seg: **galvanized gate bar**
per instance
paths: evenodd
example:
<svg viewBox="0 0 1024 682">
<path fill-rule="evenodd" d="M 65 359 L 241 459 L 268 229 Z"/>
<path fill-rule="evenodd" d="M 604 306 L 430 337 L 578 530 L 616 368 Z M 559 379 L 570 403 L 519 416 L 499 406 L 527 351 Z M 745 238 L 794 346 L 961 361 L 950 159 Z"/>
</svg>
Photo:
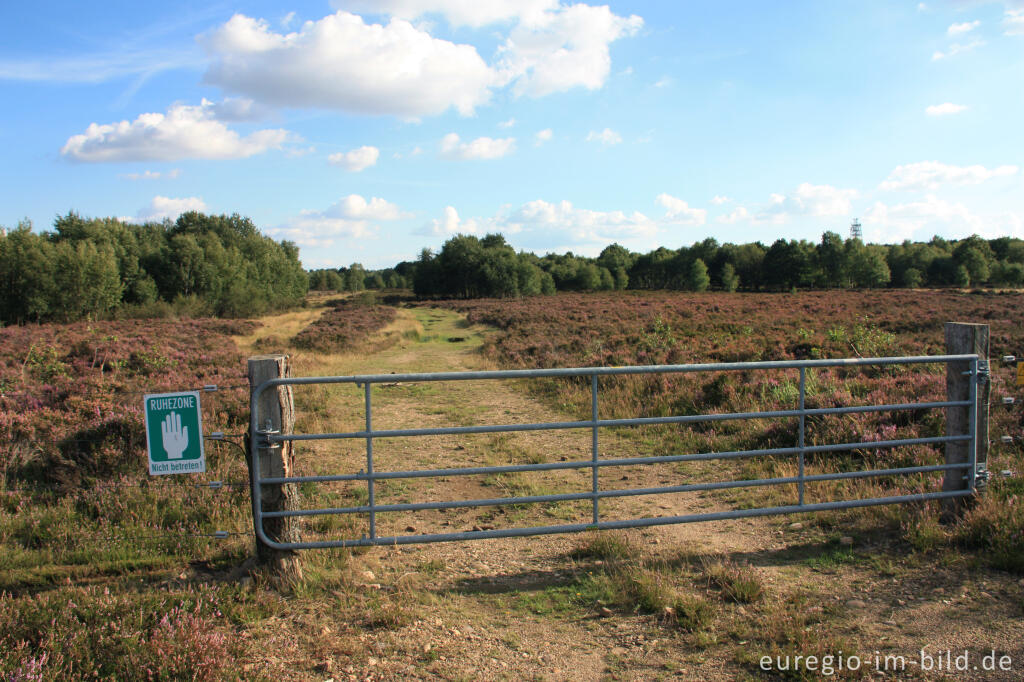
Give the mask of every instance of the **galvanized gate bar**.
<svg viewBox="0 0 1024 682">
<path fill-rule="evenodd" d="M 505 465 L 388 472 L 373 473 L 374 480 L 487 474 L 589 468 L 594 467 L 594 461 L 582 461 L 554 462 L 519 465 Z M 686 454 L 598 460 L 596 466 L 626 466 L 691 461 L 701 461 L 775 455 L 799 454 L 801 447 Z M 923 444 L 930 445 L 972 440 L 970 435 L 944 436 L 884 441 L 867 441 L 803 447 L 803 452 L 830 452 L 848 450 L 881 448 Z M 365 480 L 370 476 L 361 473 L 355 474 L 263 478 L 259 480 L 264 485 L 305 482 L 327 482 Z"/>
<path fill-rule="evenodd" d="M 861 406 L 769 411 L 699 415 L 685 415 L 665 417 L 651 417 L 587 421 L 535 423 L 524 424 L 381 430 L 373 432 L 372 437 L 377 438 L 436 435 L 460 435 L 573 429 L 578 428 L 636 426 L 758 419 L 768 419 L 798 417 L 802 414 L 813 415 L 860 413 L 901 410 L 910 410 L 971 405 L 971 400 L 869 406 Z M 352 439 L 363 439 L 372 434 L 366 431 L 319 434 L 267 434 L 268 442 Z"/>
<path fill-rule="evenodd" d="M 599 520 L 598 475 L 598 464 L 599 460 L 598 445 L 599 417 L 598 419 L 598 377 L 595 373 L 591 375 L 592 411 L 592 491 L 593 495 L 592 514 L 592 522 L 596 524 Z"/>
<path fill-rule="evenodd" d="M 451 373 L 401 374 L 272 379 L 256 387 L 251 396 L 252 453 L 258 458 L 258 446 L 290 441 L 362 438 L 366 440 L 366 471 L 353 474 L 260 478 L 258 462 L 253 465 L 253 503 L 258 541 L 277 549 L 296 549 L 416 543 L 574 532 L 595 528 L 629 528 L 832 509 L 843 509 L 921 500 L 961 497 L 973 494 L 977 454 L 977 407 L 979 363 L 978 355 L 943 355 L 896 358 L 865 358 L 624 367 L 603 367 Z M 591 420 L 582 421 L 410 429 L 373 430 L 371 388 L 373 383 L 540 378 L 545 377 L 588 377 L 591 389 Z M 754 412 L 622 419 L 599 419 L 598 379 L 603 376 L 706 372 L 798 369 L 798 409 Z M 538 431 L 589 428 L 593 436 L 590 461 L 380 472 L 374 469 L 373 440 L 381 438 Z M 806 369 L 813 368 L 945 363 L 970 362 L 970 396 L 968 400 L 820 408 L 806 408 Z M 796 447 L 625 458 L 600 459 L 599 428 L 786 418 L 799 419 Z M 375 480 L 578 469 L 591 468 L 591 484 L 588 492 L 450 501 L 376 504 Z M 588 500 L 592 502 L 591 523 L 388 537 L 379 537 L 375 528 L 378 513 Z M 261 392 L 280 385 L 354 383 L 365 391 L 365 431 L 322 434 L 278 434 L 260 430 L 256 407 Z M 969 406 L 969 432 L 961 435 L 809 445 L 805 442 L 807 416 L 932 409 Z M 646 488 L 599 490 L 598 468 L 796 454 L 798 467 L 797 476 L 698 483 Z M 663 517 L 600 521 L 599 500 L 608 498 L 796 484 L 798 500 L 795 505 Z M 971 441 L 971 462 L 807 475 L 805 468 L 806 453 L 883 448 Z M 805 504 L 805 483 L 929 473 L 963 469 L 971 484 L 962 490 Z M 368 504 L 349 507 L 262 512 L 260 501 L 262 486 L 288 483 L 349 481 L 367 481 Z M 262 526 L 263 518 L 300 517 L 351 513 L 368 514 L 369 537 L 347 540 L 282 543 L 269 539 Z"/>
<path fill-rule="evenodd" d="M 572 524 L 420 535 L 379 537 L 374 540 L 364 539 L 345 541 L 318 541 L 287 544 L 273 542 L 263 536 L 262 540 L 272 546 L 280 545 L 282 549 L 311 549 L 383 545 L 383 546 L 543 535 L 589 531 L 651 527 L 662 525 L 745 518 L 842 509 L 846 509 L 968 496 L 969 492 L 964 490 L 921 494 L 915 494 L 877 498 L 763 508 L 662 517 L 646 518 L 618 521 L 603 521 L 596 524 Z"/>
<path fill-rule="evenodd" d="M 799 430 L 798 441 L 799 455 L 798 470 L 799 474 L 798 493 L 798 504 L 802 506 L 804 504 L 804 500 L 805 438 L 806 408 L 805 401 L 806 372 L 806 368 L 802 366 L 799 369 Z"/>
<path fill-rule="evenodd" d="M 460 501 L 388 504 L 382 505 L 267 512 L 262 513 L 264 518 L 268 518 L 347 514 L 351 513 L 413 511 L 556 502 L 563 501 L 576 501 L 594 498 L 608 498 L 702 491 L 776 485 L 799 484 L 804 481 L 809 482 L 855 479 L 921 473 L 926 473 L 969 468 L 967 462 L 958 464 L 928 465 L 915 467 L 820 474 L 803 476 L 718 482 L 647 488 L 637 488 L 602 491 L 597 493 L 585 492 L 497 498 L 485 498 Z"/>
<path fill-rule="evenodd" d="M 394 383 L 432 381 L 449 381 L 586 376 L 595 374 L 599 376 L 726 371 L 753 371 L 773 369 L 796 369 L 802 366 L 809 368 L 917 364 L 933 364 L 978 359 L 977 354 L 959 354 L 953 355 L 798 360 L 784 361 L 765 361 L 607 367 L 561 368 L 394 374 L 362 375 L 324 377 L 293 377 L 274 379 L 260 385 L 268 387 L 281 384 L 299 385 L 343 383 Z"/>
</svg>

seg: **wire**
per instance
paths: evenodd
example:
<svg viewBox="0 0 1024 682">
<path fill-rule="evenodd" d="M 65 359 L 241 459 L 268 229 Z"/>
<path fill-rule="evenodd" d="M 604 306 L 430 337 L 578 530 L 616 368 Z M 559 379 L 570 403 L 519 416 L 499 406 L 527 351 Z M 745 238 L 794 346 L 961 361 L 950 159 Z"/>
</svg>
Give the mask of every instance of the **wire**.
<svg viewBox="0 0 1024 682">
<path fill-rule="evenodd" d="M 187 388 L 176 392 L 194 392 L 209 393 L 230 390 L 246 389 L 250 388 L 250 384 L 242 384 L 222 386 L 215 384 L 207 384 L 197 388 Z M 96 394 L 105 395 L 113 397 L 128 396 L 139 396 L 151 394 L 152 390 L 120 391 L 121 390 L 110 391 L 95 389 L 93 390 L 84 390 L 74 393 L 77 395 L 85 395 Z M 4 392 L 0 391 L 0 398 L 8 397 L 15 398 L 34 398 L 38 399 L 38 397 L 28 392 Z"/>
<path fill-rule="evenodd" d="M 235 536 L 252 536 L 255 534 L 251 531 L 215 531 L 211 533 L 185 533 L 165 531 L 157 534 L 147 535 L 113 535 L 109 536 L 91 535 L 77 535 L 76 538 L 86 538 L 91 540 L 112 541 L 162 540 L 168 538 L 198 538 L 225 539 Z"/>
<path fill-rule="evenodd" d="M 188 488 L 218 490 L 224 488 L 241 488 L 250 486 L 249 481 L 223 481 L 218 480 L 202 483 L 169 483 L 142 481 L 135 483 L 100 483 L 88 486 L 84 485 L 75 487 L 75 490 L 84 491 L 119 488 L 179 488 L 184 489 Z M 0 493 L 20 492 L 29 493 L 41 493 L 54 492 L 50 490 L 28 487 L 6 487 L 0 489 Z"/>
</svg>

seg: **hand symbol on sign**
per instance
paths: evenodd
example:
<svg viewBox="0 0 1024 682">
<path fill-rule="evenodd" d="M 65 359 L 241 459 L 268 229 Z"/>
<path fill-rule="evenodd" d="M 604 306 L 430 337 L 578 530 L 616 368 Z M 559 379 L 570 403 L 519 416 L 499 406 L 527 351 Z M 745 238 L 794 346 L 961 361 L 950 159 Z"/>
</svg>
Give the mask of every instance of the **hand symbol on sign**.
<svg viewBox="0 0 1024 682">
<path fill-rule="evenodd" d="M 180 414 L 172 411 L 163 422 L 161 426 L 163 447 L 167 453 L 169 459 L 181 459 L 184 451 L 188 446 L 188 426 L 182 427 Z"/>
</svg>

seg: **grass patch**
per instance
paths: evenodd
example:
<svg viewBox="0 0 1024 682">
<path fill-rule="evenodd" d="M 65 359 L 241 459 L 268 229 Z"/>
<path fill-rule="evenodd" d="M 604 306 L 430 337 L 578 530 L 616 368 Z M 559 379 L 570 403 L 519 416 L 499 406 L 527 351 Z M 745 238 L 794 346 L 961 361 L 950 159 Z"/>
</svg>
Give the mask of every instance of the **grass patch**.
<svg viewBox="0 0 1024 682">
<path fill-rule="evenodd" d="M 705 564 L 703 571 L 710 585 L 720 590 L 722 597 L 728 601 L 745 604 L 756 602 L 764 595 L 764 585 L 759 575 L 751 568 L 747 566 L 741 566 L 724 561 L 712 561 Z"/>
</svg>

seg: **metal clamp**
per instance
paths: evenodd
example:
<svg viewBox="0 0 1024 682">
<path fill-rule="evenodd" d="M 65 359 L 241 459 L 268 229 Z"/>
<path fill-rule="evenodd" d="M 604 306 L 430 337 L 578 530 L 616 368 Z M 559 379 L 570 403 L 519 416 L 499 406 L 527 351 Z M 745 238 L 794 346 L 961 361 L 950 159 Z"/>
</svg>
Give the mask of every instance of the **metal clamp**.
<svg viewBox="0 0 1024 682">
<path fill-rule="evenodd" d="M 975 472 L 975 486 L 983 486 L 987 485 L 990 479 L 991 475 L 990 471 L 983 465 L 979 465 Z"/>
<path fill-rule="evenodd" d="M 262 448 L 267 448 L 280 447 L 280 444 L 271 441 L 268 436 L 282 433 L 279 429 L 274 429 L 272 420 L 266 420 L 264 429 L 255 431 L 258 437 L 259 437 L 258 446 Z"/>
</svg>

